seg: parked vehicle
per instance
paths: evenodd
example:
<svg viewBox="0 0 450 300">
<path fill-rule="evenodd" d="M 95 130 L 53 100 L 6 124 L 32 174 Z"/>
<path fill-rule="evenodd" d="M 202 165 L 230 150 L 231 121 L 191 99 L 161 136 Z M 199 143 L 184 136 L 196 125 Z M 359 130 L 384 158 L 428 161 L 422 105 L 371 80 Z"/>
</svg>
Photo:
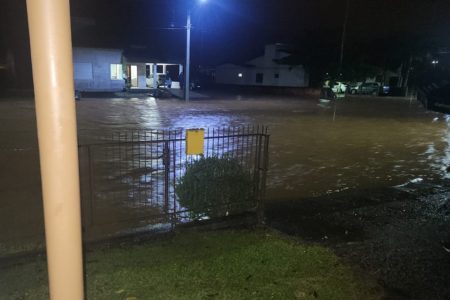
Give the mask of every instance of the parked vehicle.
<svg viewBox="0 0 450 300">
<path fill-rule="evenodd" d="M 337 81 L 334 85 L 333 84 L 332 91 L 336 94 L 342 94 L 346 92 L 347 90 L 347 85 L 342 82 Z"/>
<path fill-rule="evenodd" d="M 373 82 L 367 82 L 365 83 L 353 83 L 348 85 L 348 90 L 347 88 L 348 93 L 352 94 L 353 95 L 359 94 L 366 95 L 388 95 L 390 92 L 390 87 L 387 85 L 382 85 L 381 83 Z"/>
<path fill-rule="evenodd" d="M 355 83 L 349 83 L 348 85 L 347 92 L 354 95 L 354 94 L 358 94 L 359 92 L 360 87 L 362 83 L 363 82 L 357 82 Z"/>
<path fill-rule="evenodd" d="M 358 94 L 369 95 L 378 95 L 380 91 L 380 84 L 375 82 L 371 82 L 369 83 L 363 83 L 359 88 Z"/>
<path fill-rule="evenodd" d="M 200 79 L 196 78 L 193 78 L 190 83 L 190 90 L 200 90 L 202 88 L 202 84 L 200 83 Z"/>
<path fill-rule="evenodd" d="M 383 85 L 381 91 L 380 91 L 382 95 L 386 95 L 390 94 L 390 86 L 388 85 Z"/>
</svg>

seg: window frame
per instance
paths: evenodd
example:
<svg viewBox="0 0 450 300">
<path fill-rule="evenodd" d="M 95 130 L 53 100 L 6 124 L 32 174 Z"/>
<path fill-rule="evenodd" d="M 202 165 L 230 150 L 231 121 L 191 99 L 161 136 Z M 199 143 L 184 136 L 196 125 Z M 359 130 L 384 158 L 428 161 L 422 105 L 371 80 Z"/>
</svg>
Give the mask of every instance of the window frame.
<svg viewBox="0 0 450 300">
<path fill-rule="evenodd" d="M 110 64 L 110 80 L 116 81 L 121 80 L 123 80 L 123 65 L 121 64 L 117 64 L 117 63 L 115 64 Z M 117 75 L 113 77 L 113 68 L 115 68 L 116 74 Z"/>
</svg>

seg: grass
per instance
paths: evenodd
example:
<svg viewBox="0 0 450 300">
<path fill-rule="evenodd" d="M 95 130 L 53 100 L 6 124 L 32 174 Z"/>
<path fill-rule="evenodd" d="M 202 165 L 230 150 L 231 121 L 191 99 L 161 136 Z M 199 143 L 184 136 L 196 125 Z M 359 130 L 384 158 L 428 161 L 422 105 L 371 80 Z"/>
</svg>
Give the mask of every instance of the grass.
<svg viewBox="0 0 450 300">
<path fill-rule="evenodd" d="M 350 268 L 342 264 L 332 252 L 322 247 L 306 245 L 290 240 L 271 231 L 257 230 L 258 231 L 240 230 L 235 231 L 201 232 L 187 232 L 168 239 L 138 245 L 96 250 L 87 254 L 87 289 L 88 299 L 284 299 L 378 299 L 376 284 L 355 276 Z M 44 260 L 31 263 L 0 269 L 0 299 L 48 299 L 46 266 Z"/>
<path fill-rule="evenodd" d="M 45 242 L 41 242 L 37 241 L 33 242 L 15 241 L 13 242 L 4 243 L 0 242 L 0 257 L 6 257 L 20 253 L 30 252 L 43 251 L 45 248 Z"/>
</svg>

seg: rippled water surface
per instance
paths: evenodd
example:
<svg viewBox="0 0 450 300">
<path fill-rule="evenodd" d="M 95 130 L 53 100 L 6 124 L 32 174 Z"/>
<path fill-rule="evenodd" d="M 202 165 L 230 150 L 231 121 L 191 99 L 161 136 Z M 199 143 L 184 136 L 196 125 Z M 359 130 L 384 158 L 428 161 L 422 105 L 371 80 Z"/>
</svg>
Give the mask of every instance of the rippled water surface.
<svg viewBox="0 0 450 300">
<path fill-rule="evenodd" d="M 427 112 L 416 102 L 405 99 L 377 98 L 352 98 L 341 100 L 334 106 L 319 105 L 317 101 L 291 98 L 263 97 L 231 97 L 216 100 L 194 101 L 187 103 L 177 100 L 157 100 L 153 98 L 118 99 L 84 99 L 77 103 L 79 138 L 81 144 L 88 144 L 113 131 L 136 129 L 188 128 L 234 126 L 253 124 L 263 124 L 270 127 L 270 170 L 268 176 L 267 196 L 271 199 L 308 197 L 347 189 L 398 185 L 420 177 L 426 180 L 440 179 L 448 176 L 446 170 L 450 163 L 450 140 L 449 119 L 444 115 Z M 7 100 L 0 102 L 0 134 L 2 138 L 0 149 L 0 162 L 2 166 L 2 181 L 0 185 L 2 212 L 40 205 L 39 170 L 37 163 L 37 152 L 29 150 L 36 146 L 36 132 L 33 101 Z M 0 225 L 20 222 L 37 213 L 30 209 L 21 213 L 21 217 L 11 220 L 0 219 Z"/>
<path fill-rule="evenodd" d="M 336 106 L 321 106 L 315 101 L 304 101 L 293 99 L 259 98 L 254 99 L 194 101 L 188 104 L 175 100 L 135 99 L 129 100 L 87 100 L 80 102 L 78 106 L 81 141 L 88 143 L 92 136 L 93 131 L 121 130 L 127 128 L 185 128 L 235 126 L 254 124 L 269 125 L 271 135 L 270 148 L 270 170 L 268 180 L 268 194 L 269 198 L 282 197 L 302 197 L 332 192 L 350 188 L 395 185 L 420 177 L 424 179 L 433 179 L 447 176 L 445 169 L 450 163 L 449 149 L 450 135 L 447 117 L 441 115 L 424 111 L 420 105 L 414 101 L 384 98 L 352 98 L 338 102 Z"/>
</svg>

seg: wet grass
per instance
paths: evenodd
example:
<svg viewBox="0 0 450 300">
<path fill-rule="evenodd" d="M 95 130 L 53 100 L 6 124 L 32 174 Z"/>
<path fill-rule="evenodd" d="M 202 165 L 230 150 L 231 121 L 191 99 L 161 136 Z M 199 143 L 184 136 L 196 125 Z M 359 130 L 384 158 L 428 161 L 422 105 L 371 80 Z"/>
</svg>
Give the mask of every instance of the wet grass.
<svg viewBox="0 0 450 300">
<path fill-rule="evenodd" d="M 374 283 L 356 276 L 348 266 L 343 265 L 331 251 L 323 247 L 307 245 L 288 239 L 272 231 L 259 230 L 255 231 L 241 230 L 237 231 L 199 232 L 184 233 L 171 238 L 139 245 L 100 249 L 87 254 L 87 289 L 88 299 L 317 299 L 379 299 L 379 292 Z M 0 299 L 48 299 L 46 266 L 44 260 L 0 269 Z"/>
<path fill-rule="evenodd" d="M 13 255 L 19 255 L 23 253 L 31 253 L 40 251 L 44 251 L 45 247 L 44 242 L 40 242 L 36 241 L 32 242 L 14 241 L 12 242 L 0 242 L 0 259 L 4 257 L 7 257 Z"/>
</svg>

